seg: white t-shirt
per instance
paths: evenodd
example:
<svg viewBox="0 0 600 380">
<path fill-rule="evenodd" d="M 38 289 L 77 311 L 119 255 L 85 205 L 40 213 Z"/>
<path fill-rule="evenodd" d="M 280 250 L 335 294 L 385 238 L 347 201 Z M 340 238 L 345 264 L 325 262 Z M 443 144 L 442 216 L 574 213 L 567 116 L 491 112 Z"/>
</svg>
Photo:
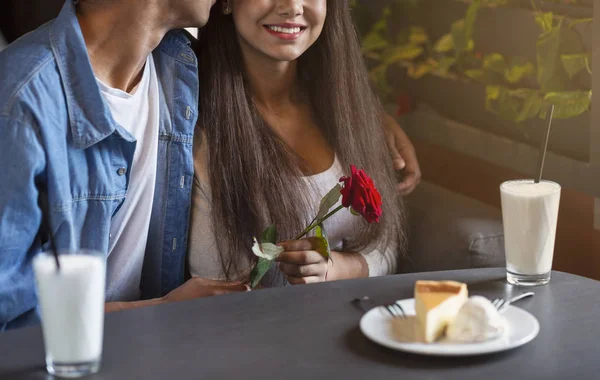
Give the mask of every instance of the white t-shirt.
<svg viewBox="0 0 600 380">
<path fill-rule="evenodd" d="M 211 219 L 211 204 L 212 200 L 208 175 L 208 150 L 206 144 L 202 144 L 194 153 L 195 177 L 192 199 L 190 234 L 188 242 L 188 266 L 192 276 L 220 280 L 226 279 L 220 263 L 220 258 Z M 328 170 L 318 174 L 304 177 L 309 193 L 309 200 L 311 207 L 306 218 L 308 222 L 316 215 L 320 201 L 339 180 L 343 176 L 347 174 L 336 156 L 332 165 Z M 343 250 L 345 242 L 349 237 L 355 236 L 360 226 L 360 218 L 352 215 L 348 210 L 342 210 L 327 220 L 324 224 L 332 250 Z M 395 241 L 383 251 L 375 250 L 361 253 L 365 259 L 369 268 L 369 276 L 379 276 L 395 273 L 398 263 L 397 242 Z M 238 264 L 240 268 L 247 268 L 241 273 L 232 278 L 238 280 L 251 271 L 251 261 L 243 256 Z M 336 208 L 341 204 L 340 200 L 332 209 Z"/>
<path fill-rule="evenodd" d="M 111 111 L 114 120 L 136 138 L 137 142 L 131 169 L 127 167 L 130 177 L 126 199 L 111 221 L 109 249 L 107 264 L 107 278 L 106 301 L 130 301 L 140 299 L 140 280 L 147 240 L 154 194 L 156 174 L 159 126 L 159 95 L 158 80 L 152 56 L 148 56 L 142 77 L 136 89 L 130 94 L 118 89 L 110 88 L 97 79 L 101 92 Z"/>
</svg>

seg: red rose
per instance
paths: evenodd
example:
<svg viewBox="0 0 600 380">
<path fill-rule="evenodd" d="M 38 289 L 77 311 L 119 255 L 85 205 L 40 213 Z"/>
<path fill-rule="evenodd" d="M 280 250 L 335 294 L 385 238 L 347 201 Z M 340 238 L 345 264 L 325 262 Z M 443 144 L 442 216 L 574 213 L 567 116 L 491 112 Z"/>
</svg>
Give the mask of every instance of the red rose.
<svg viewBox="0 0 600 380">
<path fill-rule="evenodd" d="M 399 118 L 400 117 L 411 112 L 412 112 L 413 106 L 413 99 L 407 94 L 404 93 L 397 96 L 396 101 L 397 107 L 396 114 Z"/>
<path fill-rule="evenodd" d="M 345 207 L 352 207 L 353 210 L 363 216 L 369 223 L 378 222 L 382 213 L 381 206 L 382 202 L 380 193 L 375 186 L 372 180 L 363 170 L 359 170 L 353 165 L 351 165 L 351 177 L 341 177 L 339 182 L 343 182 L 343 187 L 341 191 L 342 197 L 342 205 Z"/>
</svg>

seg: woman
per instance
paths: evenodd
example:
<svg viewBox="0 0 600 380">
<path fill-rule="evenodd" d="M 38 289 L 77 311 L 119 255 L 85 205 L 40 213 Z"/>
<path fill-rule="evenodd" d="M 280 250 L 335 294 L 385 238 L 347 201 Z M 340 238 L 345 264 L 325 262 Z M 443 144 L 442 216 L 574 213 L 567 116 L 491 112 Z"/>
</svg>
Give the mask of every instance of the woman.
<svg viewBox="0 0 600 380">
<path fill-rule="evenodd" d="M 252 239 L 271 223 L 276 225 L 285 249 L 273 274 L 282 273 L 290 283 L 296 284 L 388 274 L 396 270 L 398 254 L 405 249 L 405 237 L 403 229 L 404 208 L 394 189 L 394 174 L 382 130 L 383 112 L 369 85 L 347 1 L 305 0 L 220 0 L 213 9 L 209 22 L 200 34 L 201 113 L 195 147 L 196 175 L 189 247 L 189 269 L 192 276 L 226 281 L 245 281 L 255 262 L 251 249 Z M 329 262 L 316 252 L 313 238 L 285 242 L 302 230 L 314 216 L 321 197 L 347 173 L 351 163 L 364 170 L 372 177 L 383 196 L 383 216 L 380 223 L 369 224 L 347 212 L 340 212 L 325 223 L 333 253 Z M 275 275 L 263 281 L 263 286 L 273 286 L 281 282 Z"/>
</svg>

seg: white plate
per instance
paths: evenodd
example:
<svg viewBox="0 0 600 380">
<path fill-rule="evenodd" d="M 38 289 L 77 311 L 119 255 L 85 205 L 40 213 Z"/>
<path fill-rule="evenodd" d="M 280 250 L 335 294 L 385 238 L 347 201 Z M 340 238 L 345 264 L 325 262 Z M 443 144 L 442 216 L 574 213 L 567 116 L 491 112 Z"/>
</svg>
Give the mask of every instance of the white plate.
<svg viewBox="0 0 600 380">
<path fill-rule="evenodd" d="M 414 299 L 396 301 L 404 310 L 408 317 L 403 320 L 394 319 L 384 307 L 376 307 L 367 312 L 360 321 L 360 329 L 367 338 L 379 344 L 389 348 L 410 353 L 437 356 L 470 356 L 494 353 L 512 349 L 523 345 L 534 339 L 539 331 L 539 322 L 533 315 L 522 309 L 511 305 L 502 313 L 507 321 L 507 327 L 500 337 L 483 342 L 458 344 L 446 342 L 426 343 L 417 342 L 412 334 L 402 334 L 409 330 L 415 314 Z"/>
</svg>

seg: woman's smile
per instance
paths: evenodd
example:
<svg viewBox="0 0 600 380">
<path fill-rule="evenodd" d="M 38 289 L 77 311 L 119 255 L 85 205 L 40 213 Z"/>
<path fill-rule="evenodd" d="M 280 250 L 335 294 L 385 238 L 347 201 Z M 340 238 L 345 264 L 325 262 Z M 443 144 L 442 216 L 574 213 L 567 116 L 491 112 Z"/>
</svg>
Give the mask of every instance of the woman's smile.
<svg viewBox="0 0 600 380">
<path fill-rule="evenodd" d="M 288 41 L 292 41 L 298 39 L 304 32 L 307 28 L 306 26 L 298 24 L 286 23 L 281 24 L 272 24 L 263 26 L 266 31 L 272 35 L 280 39 Z"/>
</svg>

